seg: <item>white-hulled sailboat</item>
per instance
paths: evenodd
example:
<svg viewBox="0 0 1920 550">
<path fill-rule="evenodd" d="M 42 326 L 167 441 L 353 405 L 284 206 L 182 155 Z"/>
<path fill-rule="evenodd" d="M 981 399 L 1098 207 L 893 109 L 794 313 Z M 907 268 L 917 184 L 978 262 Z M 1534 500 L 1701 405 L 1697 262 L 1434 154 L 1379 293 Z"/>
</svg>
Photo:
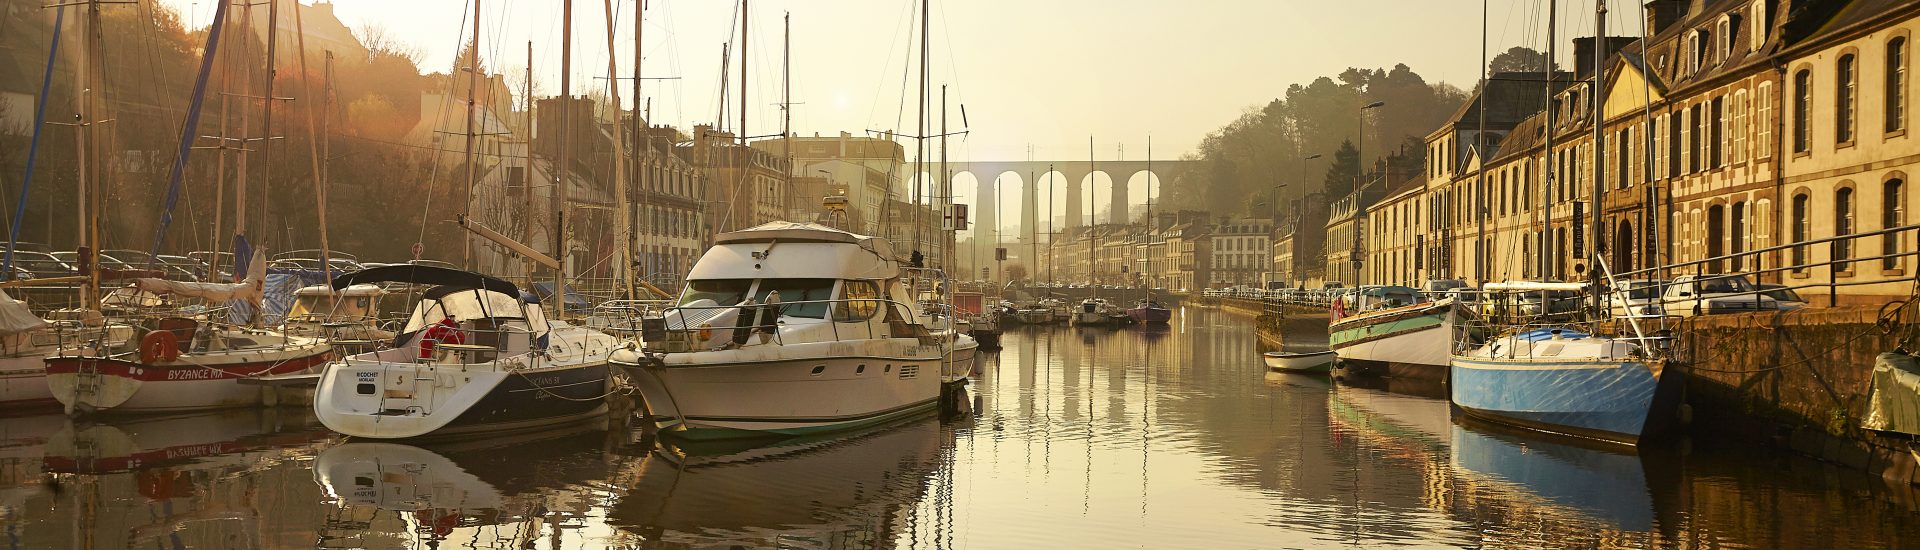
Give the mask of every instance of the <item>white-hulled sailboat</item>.
<svg viewBox="0 0 1920 550">
<path fill-rule="evenodd" d="M 546 318 L 539 303 L 530 303 L 513 283 L 471 272 L 426 266 L 398 265 L 365 270 L 336 278 L 332 285 L 339 290 L 355 284 L 391 282 L 428 286 L 391 348 L 351 356 L 330 365 L 322 375 L 313 401 L 317 418 L 331 430 L 354 437 L 393 439 L 521 430 L 584 420 L 604 413 L 610 380 L 607 359 L 620 341 L 604 333 Z"/>
</svg>

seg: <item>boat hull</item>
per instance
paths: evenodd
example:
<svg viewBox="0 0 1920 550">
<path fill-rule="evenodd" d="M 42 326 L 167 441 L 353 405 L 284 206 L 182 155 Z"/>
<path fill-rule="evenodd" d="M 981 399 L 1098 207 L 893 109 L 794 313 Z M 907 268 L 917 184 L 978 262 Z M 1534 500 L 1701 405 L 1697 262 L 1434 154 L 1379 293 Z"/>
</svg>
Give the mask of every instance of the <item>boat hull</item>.
<svg viewBox="0 0 1920 550">
<path fill-rule="evenodd" d="M 1164 308 L 1156 308 L 1136 307 L 1128 310 L 1128 315 L 1137 323 L 1141 323 L 1164 324 L 1170 321 L 1172 314 L 1171 310 Z"/>
<path fill-rule="evenodd" d="M 560 366 L 547 366 L 515 370 L 470 366 L 462 370 L 458 365 L 402 364 L 362 361 L 335 363 L 323 374 L 314 401 L 316 416 L 330 429 L 348 436 L 375 439 L 410 439 L 526 430 L 568 423 L 605 414 L 611 367 L 603 360 Z"/>
<path fill-rule="evenodd" d="M 19 409 L 48 408 L 58 406 L 59 402 L 54 397 L 48 383 L 44 355 L 32 354 L 0 358 L 0 409 Z"/>
<path fill-rule="evenodd" d="M 1350 364 L 1348 371 L 1400 378 L 1443 380 L 1447 378 L 1451 344 L 1451 332 L 1445 324 L 1451 312 L 1451 306 L 1425 306 L 1417 309 L 1391 310 L 1353 317 L 1333 323 L 1329 328 L 1329 348 L 1337 354 L 1341 362 Z"/>
<path fill-rule="evenodd" d="M 1324 373 L 1329 372 L 1336 356 L 1333 352 L 1329 352 L 1294 354 L 1278 353 L 1271 353 L 1263 354 L 1263 360 L 1269 369 L 1276 372 L 1313 373 Z"/>
<path fill-rule="evenodd" d="M 621 353 L 613 361 L 627 372 L 645 400 L 648 409 L 666 433 L 689 439 L 717 439 L 779 435 L 801 435 L 857 428 L 928 411 L 937 405 L 941 389 L 944 358 L 936 346 L 911 346 L 922 352 L 891 355 L 857 353 L 862 346 L 841 344 L 848 353 L 828 353 L 836 343 L 786 345 L 781 348 L 822 348 L 813 352 L 801 349 L 782 350 L 787 357 L 752 357 L 751 350 L 730 350 L 667 355 L 665 359 Z M 954 368 L 972 369 L 972 348 L 953 358 Z"/>
<path fill-rule="evenodd" d="M 111 412 L 120 413 L 189 411 L 277 404 L 273 387 L 240 384 L 240 379 L 295 374 L 319 368 L 331 359 L 331 349 L 324 344 L 313 344 L 261 352 L 234 353 L 217 359 L 209 356 L 183 356 L 181 360 L 162 364 L 145 364 L 127 359 L 80 356 L 54 356 L 46 358 L 45 378 L 51 394 L 70 414 Z"/>
<path fill-rule="evenodd" d="M 1654 412 L 1668 410 L 1675 382 L 1662 375 L 1662 363 L 1631 360 L 1582 360 L 1540 361 L 1454 357 L 1451 366 L 1451 400 L 1466 413 L 1479 419 L 1537 430 L 1631 445 L 1662 427 L 1664 416 Z"/>
</svg>

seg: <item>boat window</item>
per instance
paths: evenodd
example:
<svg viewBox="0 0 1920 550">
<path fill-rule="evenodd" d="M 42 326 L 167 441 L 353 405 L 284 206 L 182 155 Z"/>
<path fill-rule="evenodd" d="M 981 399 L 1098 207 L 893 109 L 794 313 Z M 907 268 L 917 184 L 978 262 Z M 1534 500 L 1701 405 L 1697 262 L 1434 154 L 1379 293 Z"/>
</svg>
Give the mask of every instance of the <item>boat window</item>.
<svg viewBox="0 0 1920 550">
<path fill-rule="evenodd" d="M 751 286 L 752 279 L 711 279 L 689 281 L 678 304 L 682 306 L 701 300 L 712 300 L 717 306 L 732 306 L 744 301 L 748 290 Z"/>
<path fill-rule="evenodd" d="M 851 322 L 862 321 L 872 318 L 880 306 L 880 295 L 879 286 L 870 281 L 860 281 L 848 280 L 843 285 L 843 301 L 835 304 L 834 312 L 835 320 L 841 322 Z"/>
<path fill-rule="evenodd" d="M 781 304 L 781 315 L 793 317 L 824 318 L 828 308 L 827 300 L 831 299 L 835 280 L 831 279 L 763 279 L 756 292 L 755 301 L 761 303 L 767 303 L 770 295 L 777 290 Z"/>
</svg>

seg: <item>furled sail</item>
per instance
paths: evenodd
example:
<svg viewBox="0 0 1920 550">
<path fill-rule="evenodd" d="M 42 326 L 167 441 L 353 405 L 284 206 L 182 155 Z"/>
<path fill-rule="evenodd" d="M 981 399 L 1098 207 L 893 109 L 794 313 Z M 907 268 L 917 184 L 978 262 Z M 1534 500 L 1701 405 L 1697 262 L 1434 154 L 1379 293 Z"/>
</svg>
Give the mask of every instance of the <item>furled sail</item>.
<svg viewBox="0 0 1920 550">
<path fill-rule="evenodd" d="M 252 256 L 245 279 L 237 283 L 202 283 L 175 281 L 153 278 L 144 278 L 135 280 L 137 289 L 157 294 L 166 294 L 203 299 L 212 302 L 221 302 L 239 300 L 257 307 L 261 304 L 266 276 L 266 261 L 264 253 L 256 252 Z"/>
</svg>

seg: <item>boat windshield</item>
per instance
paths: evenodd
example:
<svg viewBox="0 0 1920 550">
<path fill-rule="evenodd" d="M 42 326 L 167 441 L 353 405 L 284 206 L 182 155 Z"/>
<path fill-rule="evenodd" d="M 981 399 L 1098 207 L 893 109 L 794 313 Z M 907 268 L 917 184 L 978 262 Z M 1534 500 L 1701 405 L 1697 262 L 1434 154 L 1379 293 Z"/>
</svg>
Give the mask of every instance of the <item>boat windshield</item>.
<svg viewBox="0 0 1920 550">
<path fill-rule="evenodd" d="M 714 304 L 722 306 L 733 306 L 745 300 L 747 292 L 751 286 L 752 279 L 709 279 L 689 281 L 678 304 L 684 306 L 700 300 L 711 300 Z"/>
<path fill-rule="evenodd" d="M 819 319 L 825 317 L 829 304 L 823 301 L 832 299 L 834 279 L 794 278 L 763 279 L 755 295 L 756 302 L 766 303 L 772 292 L 778 291 L 779 299 L 784 305 L 781 309 L 782 316 L 802 317 Z M 815 301 L 815 303 L 797 304 L 792 302 Z"/>
<path fill-rule="evenodd" d="M 524 319 L 534 332 L 545 332 L 544 322 L 526 317 L 539 308 L 525 308 L 518 298 L 498 292 L 475 289 L 463 289 L 450 292 L 437 298 L 424 298 L 415 307 L 403 332 L 411 333 L 432 325 L 450 317 L 460 322 L 477 321 L 481 319 Z"/>
</svg>

